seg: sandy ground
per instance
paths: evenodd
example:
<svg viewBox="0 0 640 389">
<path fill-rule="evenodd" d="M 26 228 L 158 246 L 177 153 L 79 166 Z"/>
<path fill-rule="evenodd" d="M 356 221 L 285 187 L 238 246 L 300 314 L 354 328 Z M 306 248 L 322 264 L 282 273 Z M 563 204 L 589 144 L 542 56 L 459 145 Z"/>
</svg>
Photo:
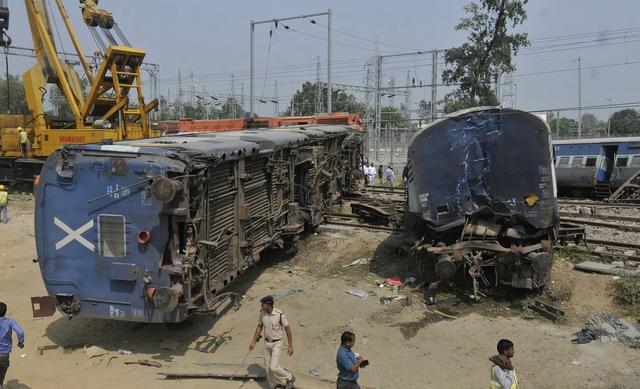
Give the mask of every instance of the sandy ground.
<svg viewBox="0 0 640 389">
<path fill-rule="evenodd" d="M 459 318 L 452 320 L 425 311 L 419 292 L 401 290 L 408 300 L 382 305 L 375 294 L 388 295 L 392 290 L 377 288 L 376 282 L 390 275 L 405 277 L 414 271 L 413 264 L 393 252 L 403 238 L 387 233 L 327 227 L 303 240 L 298 254 L 291 261 L 273 252 L 258 266 L 238 278 L 232 289 L 245 296 L 238 310 L 231 310 L 219 317 L 197 316 L 179 325 L 150 325 L 81 318 L 66 319 L 59 314 L 45 319 L 31 319 L 29 297 L 46 294 L 35 258 L 32 200 L 11 202 L 9 225 L 0 225 L 0 256 L 4 271 L 0 272 L 0 299 L 9 305 L 9 316 L 18 320 L 27 332 L 26 349 L 14 349 L 6 387 L 13 389 L 38 388 L 139 388 L 150 384 L 155 388 L 267 388 L 256 382 L 243 383 L 224 380 L 193 380 L 165 381 L 157 373 L 197 368 L 206 373 L 208 363 L 240 363 L 246 352 L 257 318 L 259 297 L 298 287 L 304 291 L 277 298 L 276 305 L 287 313 L 293 329 L 295 355 L 283 358 L 283 365 L 300 377 L 310 377 L 309 370 L 317 369 L 321 379 L 336 379 L 335 354 L 340 333 L 348 328 L 357 334 L 356 350 L 370 360 L 371 365 L 361 372 L 361 384 L 373 388 L 487 388 L 490 367 L 488 356 L 494 354 L 497 340 L 504 337 L 514 340 L 516 352 L 514 360 L 523 388 L 637 388 L 640 370 L 640 353 L 619 343 L 574 345 L 570 341 L 586 314 L 605 311 L 625 316 L 625 311 L 612 303 L 612 277 L 586 274 L 573 271 L 568 263 L 559 263 L 554 277 L 568 278 L 573 289 L 572 297 L 562 305 L 570 314 L 564 323 L 554 324 L 521 309 L 522 301 L 497 301 L 489 299 L 474 305 L 452 296 L 440 296 L 438 309 Z M 81 345 L 95 345 L 107 351 L 103 356 L 89 358 Z M 161 361 L 163 368 L 123 364 L 138 359 Z M 364 300 L 344 293 L 352 287 L 368 291 L 371 295 Z M 370 266 L 342 267 L 358 258 L 373 258 Z M 261 363 L 260 345 L 246 360 L 258 368 Z M 120 355 L 118 349 L 129 349 L 133 355 Z"/>
</svg>

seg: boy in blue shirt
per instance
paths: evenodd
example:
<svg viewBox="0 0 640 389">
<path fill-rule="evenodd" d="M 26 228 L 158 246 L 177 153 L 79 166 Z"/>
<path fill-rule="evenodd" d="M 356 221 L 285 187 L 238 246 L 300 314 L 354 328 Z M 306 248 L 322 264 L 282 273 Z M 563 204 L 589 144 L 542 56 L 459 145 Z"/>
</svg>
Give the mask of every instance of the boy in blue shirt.
<svg viewBox="0 0 640 389">
<path fill-rule="evenodd" d="M 18 337 L 18 346 L 23 349 L 24 345 L 24 332 L 20 326 L 13 320 L 5 317 L 7 307 L 5 303 L 0 302 L 0 389 L 2 389 L 4 384 L 4 379 L 9 366 L 9 355 L 12 350 L 12 331 L 15 331 Z"/>
<path fill-rule="evenodd" d="M 361 389 L 357 381 L 359 377 L 359 368 L 362 367 L 365 360 L 361 355 L 356 356 L 352 349 L 352 348 L 355 343 L 355 336 L 352 332 L 346 331 L 341 336 L 341 344 L 336 356 L 337 366 L 339 372 L 337 380 L 337 389 Z"/>
</svg>

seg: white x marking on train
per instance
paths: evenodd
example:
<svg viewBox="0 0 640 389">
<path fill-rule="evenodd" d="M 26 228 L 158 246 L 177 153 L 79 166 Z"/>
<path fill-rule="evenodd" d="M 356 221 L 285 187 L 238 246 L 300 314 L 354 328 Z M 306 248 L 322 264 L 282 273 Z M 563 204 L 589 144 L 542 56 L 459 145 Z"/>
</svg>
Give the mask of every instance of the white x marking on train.
<svg viewBox="0 0 640 389">
<path fill-rule="evenodd" d="M 94 251 L 95 247 L 94 244 L 89 241 L 82 236 L 83 233 L 92 228 L 94 224 L 93 220 L 91 220 L 82 226 L 75 230 L 72 229 L 63 222 L 56 217 L 54 217 L 54 224 L 59 227 L 68 234 L 65 238 L 57 242 L 55 246 L 57 250 L 61 249 L 69 243 L 75 240 L 76 241 L 91 251 Z"/>
</svg>

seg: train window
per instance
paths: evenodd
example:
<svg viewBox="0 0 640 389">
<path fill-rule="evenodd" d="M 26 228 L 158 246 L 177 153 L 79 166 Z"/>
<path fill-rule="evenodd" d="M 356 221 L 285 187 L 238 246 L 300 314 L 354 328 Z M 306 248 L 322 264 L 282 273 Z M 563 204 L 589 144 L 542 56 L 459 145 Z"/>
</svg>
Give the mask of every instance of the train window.
<svg viewBox="0 0 640 389">
<path fill-rule="evenodd" d="M 618 156 L 616 160 L 616 166 L 621 167 L 626 167 L 628 163 L 629 157 L 627 156 L 621 157 L 623 156 Z"/>
<path fill-rule="evenodd" d="M 571 165 L 571 167 L 581 167 L 583 164 L 584 157 L 580 156 L 574 156 Z"/>
<path fill-rule="evenodd" d="M 125 216 L 119 215 L 102 214 L 98 216 L 98 249 L 99 255 L 106 257 L 119 258 L 125 257 L 126 251 Z"/>
<path fill-rule="evenodd" d="M 597 157 L 593 156 L 589 157 L 587 157 L 585 162 L 584 166 L 591 167 L 597 166 L 596 165 L 597 161 Z"/>
<path fill-rule="evenodd" d="M 560 158 L 559 156 L 557 167 L 568 167 L 570 164 L 570 157 L 568 156 L 561 156 Z"/>
<path fill-rule="evenodd" d="M 631 160 L 630 166 L 636 167 L 640 166 L 640 155 L 635 155 L 637 156 L 633 156 Z"/>
</svg>

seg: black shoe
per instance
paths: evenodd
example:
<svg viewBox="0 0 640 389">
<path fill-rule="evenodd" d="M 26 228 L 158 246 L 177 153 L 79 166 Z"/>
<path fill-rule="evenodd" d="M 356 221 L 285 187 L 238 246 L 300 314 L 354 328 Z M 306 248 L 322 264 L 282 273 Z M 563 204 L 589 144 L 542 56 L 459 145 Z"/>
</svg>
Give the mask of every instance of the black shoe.
<svg viewBox="0 0 640 389">
<path fill-rule="evenodd" d="M 295 376 L 292 375 L 292 378 L 286 381 L 285 389 L 292 389 L 295 387 L 293 386 L 296 380 Z"/>
</svg>

